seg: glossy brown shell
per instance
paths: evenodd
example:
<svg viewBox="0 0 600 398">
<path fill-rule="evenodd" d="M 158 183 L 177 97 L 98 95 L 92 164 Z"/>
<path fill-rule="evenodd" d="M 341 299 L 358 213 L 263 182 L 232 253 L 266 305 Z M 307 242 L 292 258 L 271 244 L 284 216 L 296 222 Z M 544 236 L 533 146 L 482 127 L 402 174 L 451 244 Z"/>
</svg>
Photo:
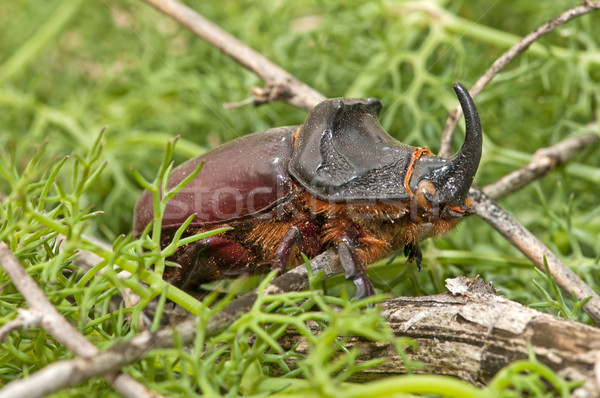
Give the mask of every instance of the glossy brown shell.
<svg viewBox="0 0 600 398">
<path fill-rule="evenodd" d="M 183 163 L 172 171 L 168 184 L 169 189 L 174 187 L 193 171 L 200 163 L 204 162 L 203 167 L 194 179 L 169 201 L 165 210 L 162 224 L 162 228 L 177 228 L 192 214 L 197 214 L 190 226 L 206 226 L 224 223 L 241 218 L 255 216 L 268 211 L 289 198 L 293 192 L 293 184 L 287 169 L 293 148 L 294 134 L 298 127 L 275 128 L 245 136 L 224 144 L 209 152 Z M 137 201 L 134 214 L 134 235 L 139 235 L 148 224 L 153 221 L 152 194 L 146 190 Z"/>
<path fill-rule="evenodd" d="M 190 225 L 199 227 L 220 224 L 252 216 L 269 216 L 269 210 L 293 197 L 295 186 L 300 186 L 315 197 L 331 202 L 340 202 L 370 200 L 410 200 L 421 180 L 429 180 L 436 190 L 425 197 L 434 204 L 451 203 L 461 214 L 469 209 L 466 197 L 479 163 L 481 152 L 481 128 L 476 108 L 466 88 L 457 82 L 454 87 L 465 114 L 466 136 L 462 148 L 452 157 L 447 159 L 434 156 L 425 148 L 416 148 L 399 142 L 382 129 L 378 121 L 381 104 L 376 98 L 337 98 L 323 101 L 310 111 L 305 123 L 301 126 L 275 128 L 243 137 L 225 144 L 178 167 L 172 172 L 168 186 L 174 187 L 194 171 L 200 163 L 205 163 L 200 173 L 169 202 L 163 217 L 162 228 L 177 228 L 192 214 L 197 215 Z M 134 222 L 134 234 L 138 235 L 154 219 L 151 192 L 145 191 L 136 204 Z"/>
</svg>

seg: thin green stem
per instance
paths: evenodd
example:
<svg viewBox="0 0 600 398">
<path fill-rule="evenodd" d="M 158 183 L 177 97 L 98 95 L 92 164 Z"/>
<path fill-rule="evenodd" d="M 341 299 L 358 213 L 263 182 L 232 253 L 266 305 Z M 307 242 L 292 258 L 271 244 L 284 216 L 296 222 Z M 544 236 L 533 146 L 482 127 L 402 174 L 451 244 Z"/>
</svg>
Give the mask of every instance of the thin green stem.
<svg viewBox="0 0 600 398">
<path fill-rule="evenodd" d="M 481 389 L 455 378 L 438 375 L 407 375 L 404 376 L 386 379 L 362 385 L 346 385 L 340 389 L 340 395 L 348 398 L 370 396 L 376 396 L 380 397 L 391 396 L 396 396 L 399 394 L 435 394 L 445 397 L 478 398 L 491 398 L 496 396 L 493 392 L 487 389 Z"/>
</svg>

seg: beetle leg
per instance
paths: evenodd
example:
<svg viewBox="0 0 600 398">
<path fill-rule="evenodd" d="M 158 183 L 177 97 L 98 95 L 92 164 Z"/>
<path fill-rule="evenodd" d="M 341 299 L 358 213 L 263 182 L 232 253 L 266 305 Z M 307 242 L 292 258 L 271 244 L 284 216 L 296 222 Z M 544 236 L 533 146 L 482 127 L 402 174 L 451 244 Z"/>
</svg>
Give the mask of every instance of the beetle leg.
<svg viewBox="0 0 600 398">
<path fill-rule="evenodd" d="M 199 241 L 194 243 L 185 249 L 175 260 L 179 265 L 179 268 L 174 269 L 173 272 L 166 273 L 164 276 L 168 282 L 182 289 L 185 289 L 201 279 L 204 279 L 201 274 L 207 274 L 205 267 L 199 266 L 200 258 L 204 256 L 204 252 L 208 245 L 203 241 Z"/>
<path fill-rule="evenodd" d="M 422 257 L 422 253 L 420 247 L 418 243 L 414 243 L 410 243 L 405 245 L 404 252 L 405 256 L 407 256 L 410 263 L 415 262 L 418 270 L 419 272 L 421 269 Z"/>
<path fill-rule="evenodd" d="M 301 236 L 300 231 L 296 226 L 292 226 L 284 236 L 280 243 L 276 249 L 276 254 L 271 270 L 277 270 L 279 274 L 283 273 L 288 263 L 292 248 L 295 243 L 298 247 L 302 248 Z"/>
<path fill-rule="evenodd" d="M 320 251 L 322 246 L 315 225 L 308 221 L 302 221 L 292 225 L 283 237 L 275 250 L 275 254 L 271 270 L 278 270 L 280 274 L 284 272 L 289 262 L 293 247 L 296 245 L 298 249 L 310 258 L 316 256 Z"/>
<path fill-rule="evenodd" d="M 225 237 L 217 236 L 211 236 L 211 237 L 200 240 L 189 245 L 174 261 L 178 263 L 180 267 L 170 274 L 165 275 L 165 279 L 169 282 L 183 289 L 191 288 L 205 282 L 219 279 L 222 276 L 237 276 L 246 272 L 250 272 L 248 266 L 251 262 L 251 255 L 243 246 Z"/>
<path fill-rule="evenodd" d="M 208 246 L 207 255 L 218 270 L 221 275 L 229 277 L 232 276 L 238 276 L 252 271 L 249 267 L 254 261 L 250 252 L 242 245 L 237 242 L 226 237 L 217 235 L 204 239 Z"/>
<path fill-rule="evenodd" d="M 346 238 L 342 238 L 337 245 L 337 251 L 340 261 L 345 272 L 345 279 L 353 281 L 356 287 L 355 299 L 360 299 L 375 294 L 374 288 L 356 252 L 354 243 Z"/>
</svg>

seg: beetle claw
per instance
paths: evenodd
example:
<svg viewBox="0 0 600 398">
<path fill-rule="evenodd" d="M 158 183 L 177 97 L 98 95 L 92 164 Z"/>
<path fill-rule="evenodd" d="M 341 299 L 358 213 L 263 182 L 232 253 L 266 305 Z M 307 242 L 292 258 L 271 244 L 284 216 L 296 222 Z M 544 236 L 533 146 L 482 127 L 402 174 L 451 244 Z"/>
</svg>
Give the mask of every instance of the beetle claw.
<svg viewBox="0 0 600 398">
<path fill-rule="evenodd" d="M 366 272 L 359 259 L 353 244 L 347 239 L 342 239 L 337 246 L 337 250 L 340 261 L 345 271 L 345 278 L 348 280 L 352 280 L 356 287 L 356 291 L 355 298 L 358 300 L 375 294 L 374 288 Z"/>
<path fill-rule="evenodd" d="M 358 277 L 353 280 L 356 288 L 355 300 L 359 300 L 375 294 L 374 288 L 369 278 L 364 278 Z"/>
<path fill-rule="evenodd" d="M 284 272 L 284 268 L 279 259 L 280 258 L 276 258 L 273 262 L 272 266 L 271 267 L 271 271 L 277 271 L 277 274 L 274 276 L 277 277 L 281 276 Z"/>
<path fill-rule="evenodd" d="M 407 255 L 407 261 L 413 263 L 411 262 L 415 262 L 418 270 L 419 272 L 421 269 L 422 257 L 422 253 L 420 247 L 417 243 L 410 243 L 406 245 L 405 244 L 404 253 L 406 257 Z"/>
</svg>

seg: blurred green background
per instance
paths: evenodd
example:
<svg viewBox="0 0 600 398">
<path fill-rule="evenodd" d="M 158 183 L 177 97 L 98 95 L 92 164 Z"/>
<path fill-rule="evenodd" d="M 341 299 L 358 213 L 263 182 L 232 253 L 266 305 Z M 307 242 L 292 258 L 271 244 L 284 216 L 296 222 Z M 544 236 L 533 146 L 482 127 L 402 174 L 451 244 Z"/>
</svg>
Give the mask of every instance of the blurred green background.
<svg viewBox="0 0 600 398">
<path fill-rule="evenodd" d="M 0 2 L 0 149 L 16 168 L 23 168 L 42 141 L 48 141 L 48 153 L 56 160 L 73 153 L 86 152 L 103 126 L 107 126 L 103 156 L 111 162 L 84 200 L 105 215 L 94 218 L 87 232 L 109 241 L 131 229 L 133 205 L 141 190 L 132 178 L 131 167 L 149 178 L 156 174 L 166 141 L 180 134 L 175 156 L 177 164 L 225 141 L 271 127 L 303 123 L 305 112 L 281 103 L 225 109 L 223 104 L 248 99 L 250 87 L 263 85 L 256 76 L 140 0 L 45 0 L 17 0 Z M 194 9 L 328 97 L 347 96 L 380 98 L 384 105 L 381 121 L 385 129 L 404 143 L 437 149 L 448 111 L 458 105 L 451 84 L 457 80 L 470 87 L 501 53 L 537 26 L 573 6 L 577 1 L 528 2 L 476 1 L 238 1 L 186 1 Z M 600 93 L 600 13 L 587 15 L 555 30 L 510 64 L 476 100 L 485 133 L 484 154 L 476 182 L 480 187 L 527 163 L 538 148 L 548 146 L 566 138 L 599 130 L 597 122 Z M 502 205 L 598 290 L 598 258 L 600 251 L 600 158 L 597 145 L 582 152 L 570 164 L 501 201 Z M 469 218 L 444 240 L 424 243 L 425 273 L 408 275 L 394 294 L 431 293 L 442 290 L 445 276 L 482 274 L 510 297 L 533 305 L 540 297 L 530 283 L 536 275 L 528 261 L 476 216 Z M 373 268 L 384 280 L 405 272 L 402 257 L 395 267 Z M 9 186 L 0 178 L 0 192 L 8 193 Z M 462 132 L 455 136 L 455 148 L 461 143 Z"/>
</svg>

